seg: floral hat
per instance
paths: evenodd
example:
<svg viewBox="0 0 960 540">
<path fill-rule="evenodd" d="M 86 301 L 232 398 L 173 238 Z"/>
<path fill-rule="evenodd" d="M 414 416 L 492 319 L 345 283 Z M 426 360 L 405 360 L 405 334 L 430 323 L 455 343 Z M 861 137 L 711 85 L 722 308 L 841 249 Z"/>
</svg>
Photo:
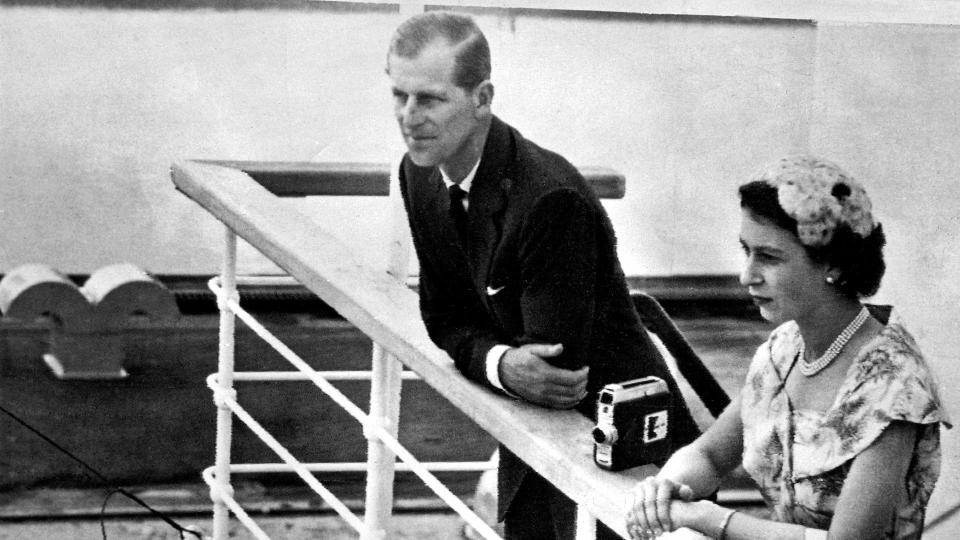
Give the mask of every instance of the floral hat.
<svg viewBox="0 0 960 540">
<path fill-rule="evenodd" d="M 750 180 L 766 182 L 777 189 L 779 206 L 792 218 L 797 221 L 797 234 L 802 244 L 813 247 L 819 247 L 829 244 L 838 225 L 844 224 L 861 237 L 869 236 L 875 228 L 870 199 L 861 184 L 832 162 L 808 155 L 797 155 L 783 158 L 755 174 Z"/>
</svg>

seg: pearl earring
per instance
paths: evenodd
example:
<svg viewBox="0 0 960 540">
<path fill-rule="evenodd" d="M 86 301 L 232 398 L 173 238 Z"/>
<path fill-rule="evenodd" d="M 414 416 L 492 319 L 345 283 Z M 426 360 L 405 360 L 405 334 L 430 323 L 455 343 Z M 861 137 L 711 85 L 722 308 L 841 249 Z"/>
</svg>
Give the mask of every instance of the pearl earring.
<svg viewBox="0 0 960 540">
<path fill-rule="evenodd" d="M 836 278 L 832 276 L 826 276 L 825 279 L 826 283 L 830 284 L 831 285 L 835 284 L 836 280 Z"/>
</svg>

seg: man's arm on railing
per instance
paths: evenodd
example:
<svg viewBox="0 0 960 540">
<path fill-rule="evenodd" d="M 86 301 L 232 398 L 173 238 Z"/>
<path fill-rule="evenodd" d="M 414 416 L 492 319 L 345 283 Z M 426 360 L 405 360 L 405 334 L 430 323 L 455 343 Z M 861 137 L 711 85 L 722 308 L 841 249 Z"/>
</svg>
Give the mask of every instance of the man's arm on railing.
<svg viewBox="0 0 960 540">
<path fill-rule="evenodd" d="M 178 188 L 316 294 L 373 340 L 392 353 L 473 420 L 590 513 L 624 536 L 625 494 L 635 481 L 656 471 L 651 467 L 642 467 L 623 473 L 612 473 L 599 469 L 592 461 L 591 422 L 579 413 L 572 411 L 549 411 L 533 405 L 499 396 L 467 380 L 457 371 L 449 357 L 429 340 L 420 318 L 416 294 L 389 276 L 360 264 L 351 250 L 239 170 L 191 162 L 176 163 L 171 170 L 174 182 Z"/>
</svg>

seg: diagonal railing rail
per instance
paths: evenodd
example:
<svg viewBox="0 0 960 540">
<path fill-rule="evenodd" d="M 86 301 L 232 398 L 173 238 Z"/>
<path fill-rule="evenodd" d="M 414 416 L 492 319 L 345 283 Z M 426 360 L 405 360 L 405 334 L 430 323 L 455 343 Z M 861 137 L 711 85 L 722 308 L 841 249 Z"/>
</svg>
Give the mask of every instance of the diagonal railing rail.
<svg viewBox="0 0 960 540">
<path fill-rule="evenodd" d="M 466 380 L 456 369 L 449 357 L 430 341 L 420 319 L 416 295 L 394 275 L 366 267 L 358 261 L 351 250 L 241 170 L 206 163 L 183 162 L 173 165 L 172 176 L 176 187 L 222 222 L 227 228 L 228 253 L 235 253 L 237 236 L 244 239 L 371 338 L 375 345 L 410 368 L 461 411 L 579 504 L 582 514 L 600 520 L 625 537 L 624 518 L 625 492 L 640 478 L 654 471 L 650 467 L 635 468 L 625 473 L 611 473 L 597 468 L 592 461 L 591 421 L 574 411 L 555 411 L 504 398 Z M 222 488 L 216 490 L 214 528 L 223 527 L 223 512 L 216 513 L 217 504 L 242 511 L 230 497 L 229 418 L 235 411 L 232 363 L 222 363 L 216 380 L 218 405 L 222 412 L 218 418 L 218 466 L 207 474 Z M 220 281 L 221 331 L 221 359 L 232 357 L 232 349 L 233 309 L 239 307 L 236 296 L 235 259 L 226 256 Z M 383 535 L 383 523 L 375 527 L 367 526 L 362 530 L 368 539 Z M 364 430 L 375 438 L 390 442 L 375 425 Z M 386 455 L 391 463 L 399 449 L 391 447 Z M 368 507 L 372 498 L 368 477 Z M 398 404 L 380 404 L 388 410 Z"/>
</svg>

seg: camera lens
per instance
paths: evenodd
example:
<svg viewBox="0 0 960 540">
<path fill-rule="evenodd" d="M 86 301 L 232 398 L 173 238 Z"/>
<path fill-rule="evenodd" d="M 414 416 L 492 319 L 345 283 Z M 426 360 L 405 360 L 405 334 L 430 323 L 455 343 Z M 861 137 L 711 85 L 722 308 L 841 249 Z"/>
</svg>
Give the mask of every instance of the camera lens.
<svg viewBox="0 0 960 540">
<path fill-rule="evenodd" d="M 611 426 L 595 426 L 592 432 L 592 436 L 596 443 L 604 443 L 611 444 L 615 442 L 617 438 L 617 431 L 615 427 Z"/>
</svg>

